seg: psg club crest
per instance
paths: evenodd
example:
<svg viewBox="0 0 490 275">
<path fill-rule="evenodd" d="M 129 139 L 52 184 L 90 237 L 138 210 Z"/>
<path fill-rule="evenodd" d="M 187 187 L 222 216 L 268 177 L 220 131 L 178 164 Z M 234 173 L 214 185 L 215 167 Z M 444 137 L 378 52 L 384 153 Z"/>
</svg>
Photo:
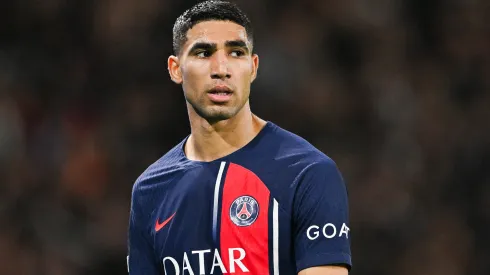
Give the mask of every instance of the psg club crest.
<svg viewBox="0 0 490 275">
<path fill-rule="evenodd" d="M 257 218 L 259 211 L 259 206 L 257 202 L 253 197 L 245 195 L 246 196 L 241 196 L 234 200 L 231 205 L 229 215 L 234 224 L 241 227 L 248 226 L 255 222 Z"/>
</svg>

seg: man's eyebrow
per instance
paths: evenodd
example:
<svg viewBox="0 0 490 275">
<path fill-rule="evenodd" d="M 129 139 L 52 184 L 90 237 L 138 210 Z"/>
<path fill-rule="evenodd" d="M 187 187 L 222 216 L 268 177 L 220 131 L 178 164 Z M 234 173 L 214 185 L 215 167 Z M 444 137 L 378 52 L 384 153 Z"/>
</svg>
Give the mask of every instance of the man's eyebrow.
<svg viewBox="0 0 490 275">
<path fill-rule="evenodd" d="M 216 43 L 198 42 L 193 45 L 189 51 L 189 53 L 191 53 L 199 49 L 208 50 L 212 51 L 216 49 L 217 47 Z"/>
<path fill-rule="evenodd" d="M 249 50 L 245 41 L 241 40 L 234 40 L 230 41 L 226 41 L 225 43 L 225 47 L 236 47 L 243 48 L 248 52 Z"/>
</svg>

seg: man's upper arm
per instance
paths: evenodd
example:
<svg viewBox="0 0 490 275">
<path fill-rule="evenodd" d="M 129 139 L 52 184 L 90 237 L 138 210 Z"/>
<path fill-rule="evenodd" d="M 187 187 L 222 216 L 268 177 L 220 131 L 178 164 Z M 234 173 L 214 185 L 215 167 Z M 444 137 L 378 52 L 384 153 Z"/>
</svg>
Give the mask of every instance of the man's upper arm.
<svg viewBox="0 0 490 275">
<path fill-rule="evenodd" d="M 335 163 L 330 158 L 310 165 L 304 170 L 296 191 L 293 207 L 293 222 L 295 238 L 294 247 L 297 270 L 301 275 L 328 274 L 336 275 L 345 274 L 351 267 L 349 216 L 348 199 L 346 187 L 342 176 Z"/>
<path fill-rule="evenodd" d="M 298 275 L 348 275 L 348 271 L 347 268 L 339 266 L 316 266 L 318 267 L 313 267 L 304 269 L 299 272 Z"/>
<path fill-rule="evenodd" d="M 148 219 L 140 205 L 141 195 L 138 191 L 138 184 L 136 184 L 133 190 L 131 202 L 128 238 L 128 257 L 127 259 L 128 271 L 130 275 L 160 275 L 158 263 L 155 256 L 153 248 L 150 241 L 150 229 L 145 225 L 148 225 Z"/>
</svg>

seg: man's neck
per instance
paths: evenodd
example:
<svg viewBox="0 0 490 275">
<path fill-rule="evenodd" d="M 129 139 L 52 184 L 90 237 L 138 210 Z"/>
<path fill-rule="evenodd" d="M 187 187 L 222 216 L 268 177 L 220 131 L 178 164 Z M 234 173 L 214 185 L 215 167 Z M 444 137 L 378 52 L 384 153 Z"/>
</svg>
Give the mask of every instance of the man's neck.
<svg viewBox="0 0 490 275">
<path fill-rule="evenodd" d="M 189 112 L 190 118 L 191 134 L 185 145 L 185 153 L 188 159 L 199 161 L 212 161 L 228 155 L 238 150 L 250 142 L 261 130 L 265 126 L 266 122 L 251 113 L 249 105 L 247 103 L 240 112 L 232 118 L 212 124 L 195 114 Z"/>
</svg>

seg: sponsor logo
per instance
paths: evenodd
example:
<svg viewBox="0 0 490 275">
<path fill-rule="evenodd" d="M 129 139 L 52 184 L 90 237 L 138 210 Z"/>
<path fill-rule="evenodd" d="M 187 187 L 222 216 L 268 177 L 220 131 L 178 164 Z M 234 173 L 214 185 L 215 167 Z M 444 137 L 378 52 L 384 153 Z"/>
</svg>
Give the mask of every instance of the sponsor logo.
<svg viewBox="0 0 490 275">
<path fill-rule="evenodd" d="M 241 196 L 234 200 L 230 207 L 230 211 L 229 214 L 231 219 L 235 225 L 243 227 L 244 226 L 248 226 L 254 223 L 259 213 L 259 206 L 257 202 L 253 197 L 249 196 Z"/>
<path fill-rule="evenodd" d="M 313 240 L 317 239 L 321 235 L 326 238 L 329 239 L 336 237 L 341 237 L 345 236 L 345 238 L 348 238 L 348 234 L 350 230 L 344 222 L 341 227 L 338 229 L 335 225 L 331 223 L 328 223 L 320 227 L 320 226 L 316 225 L 309 226 L 306 232 L 308 239 Z"/>
<path fill-rule="evenodd" d="M 246 251 L 242 248 L 229 248 L 227 252 L 229 257 L 229 265 L 225 267 L 218 249 L 214 249 L 212 265 L 207 267 L 205 263 L 205 258 L 209 257 L 212 249 L 191 251 L 190 255 L 185 252 L 182 260 L 177 261 L 174 257 L 166 257 L 162 259 L 165 275 L 170 274 L 174 274 L 178 275 L 183 274 L 215 274 L 216 272 L 224 274 L 227 273 L 237 273 L 249 272 L 249 269 L 241 261 L 246 257 Z M 189 261 L 189 257 L 198 257 L 199 263 L 199 267 L 192 267 Z"/>
</svg>

